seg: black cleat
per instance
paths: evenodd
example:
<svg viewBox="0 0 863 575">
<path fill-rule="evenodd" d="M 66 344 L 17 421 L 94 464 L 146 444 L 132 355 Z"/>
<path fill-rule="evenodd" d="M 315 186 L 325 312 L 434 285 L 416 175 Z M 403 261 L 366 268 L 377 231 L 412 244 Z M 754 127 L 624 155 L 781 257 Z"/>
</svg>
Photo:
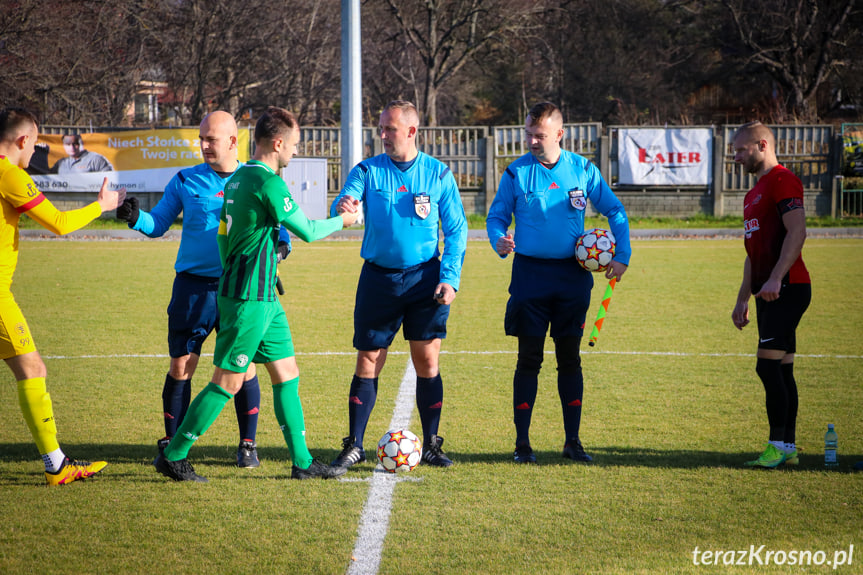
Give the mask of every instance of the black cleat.
<svg viewBox="0 0 863 575">
<path fill-rule="evenodd" d="M 537 461 L 536 457 L 530 445 L 528 444 L 521 444 L 516 447 L 514 454 L 514 460 L 516 463 L 529 464 L 536 463 Z"/>
<path fill-rule="evenodd" d="M 257 468 L 261 465 L 257 455 L 256 444 L 254 441 L 242 440 L 239 445 L 237 453 L 237 465 L 241 468 Z"/>
<path fill-rule="evenodd" d="M 589 462 L 593 461 L 593 458 L 585 452 L 579 438 L 566 443 L 563 450 L 562 457 L 570 459 L 577 462 Z"/>
<path fill-rule="evenodd" d="M 334 467 L 341 467 L 346 469 L 358 463 L 365 462 L 366 460 L 364 449 L 355 445 L 355 438 L 351 436 L 343 438 L 343 448 L 341 452 L 330 464 Z"/>
<path fill-rule="evenodd" d="M 157 447 L 158 453 L 157 457 L 153 461 L 152 463 L 155 467 L 158 457 L 163 455 L 164 449 L 167 447 L 171 440 L 168 436 L 157 441 Z"/>
<path fill-rule="evenodd" d="M 348 467 L 330 466 L 314 458 L 311 464 L 307 469 L 302 469 L 292 464 L 291 479 L 304 480 L 319 477 L 326 479 L 334 478 L 345 474 Z"/>
<path fill-rule="evenodd" d="M 209 481 L 206 478 L 196 474 L 192 466 L 189 462 L 187 458 L 176 461 L 170 461 L 165 459 L 162 453 L 156 459 L 155 464 L 156 470 L 168 477 L 177 481 L 188 481 L 205 483 Z"/>
<path fill-rule="evenodd" d="M 442 451 L 443 438 L 433 434 L 429 439 L 428 443 L 423 446 L 422 458 L 421 461 L 424 464 L 439 467 L 448 467 L 454 464 Z"/>
</svg>

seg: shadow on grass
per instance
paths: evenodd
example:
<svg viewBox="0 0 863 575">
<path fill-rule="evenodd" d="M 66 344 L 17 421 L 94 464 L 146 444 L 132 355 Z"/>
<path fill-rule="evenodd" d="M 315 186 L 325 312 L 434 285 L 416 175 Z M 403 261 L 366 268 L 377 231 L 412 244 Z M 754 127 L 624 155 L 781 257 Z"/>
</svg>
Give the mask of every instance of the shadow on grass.
<svg viewBox="0 0 863 575">
<path fill-rule="evenodd" d="M 535 451 L 538 466 L 551 465 L 569 465 L 603 467 L 630 467 L 688 469 L 715 468 L 743 469 L 743 462 L 757 457 L 757 452 L 734 453 L 690 450 L 664 450 L 648 448 L 618 447 L 590 447 L 586 450 L 595 460 L 587 465 L 562 458 L 560 451 Z M 102 460 L 115 464 L 137 464 L 150 467 L 157 452 L 155 445 L 125 444 L 62 444 L 63 449 L 70 457 L 92 461 Z M 203 445 L 194 447 L 190 453 L 190 459 L 194 465 L 232 468 L 236 466 L 236 446 Z M 290 460 L 287 448 L 283 446 L 264 447 L 258 446 L 259 457 L 264 461 L 265 477 L 290 475 Z M 514 464 L 511 452 L 491 453 L 468 453 L 448 450 L 447 454 L 456 464 L 451 470 L 456 471 L 459 465 L 474 464 Z M 38 462 L 39 457 L 33 443 L 0 443 L 0 463 L 15 463 Z M 783 471 L 824 471 L 823 455 L 801 453 L 799 466 L 781 466 Z M 21 485 L 33 483 L 30 474 L 0 474 L 0 485 Z M 862 454 L 843 454 L 837 473 L 854 473 L 854 463 L 863 460 Z M 339 449 L 312 450 L 312 455 L 327 463 L 338 455 Z M 373 470 L 371 461 L 358 465 L 357 470 Z M 162 479 L 155 474 L 153 479 Z"/>
<path fill-rule="evenodd" d="M 111 465 L 138 464 L 154 471 L 153 478 L 160 481 L 165 479 L 156 473 L 151 464 L 158 452 L 155 444 L 83 444 L 61 443 L 61 447 L 68 457 L 85 461 L 106 461 Z M 190 461 L 196 466 L 201 465 L 201 472 L 206 467 L 217 467 L 236 468 L 236 445 L 226 446 L 217 446 L 210 445 L 194 447 L 190 453 Z M 291 463 L 287 446 L 258 447 L 258 456 L 265 462 L 262 466 L 263 474 L 256 474 L 255 477 L 285 477 L 291 474 Z M 0 443 L 0 463 L 39 463 L 38 468 L 41 472 L 40 457 L 33 443 Z M 8 486 L 33 484 L 33 474 L 0 473 L 0 486 Z M 318 450 L 311 451 L 313 456 L 327 463 L 333 460 L 339 453 L 340 449 Z"/>
<path fill-rule="evenodd" d="M 561 451 L 535 450 L 538 465 L 589 465 L 601 467 L 634 467 L 688 469 L 711 468 L 744 468 L 743 462 L 758 458 L 759 453 L 755 451 L 738 453 L 691 450 L 663 450 L 648 448 L 612 447 L 587 447 L 586 451 L 593 457 L 594 461 L 587 464 L 574 462 L 561 456 Z M 472 454 L 447 451 L 449 457 L 458 463 L 492 463 L 513 462 L 513 456 L 511 452 L 497 454 L 493 453 Z M 824 469 L 823 455 L 800 453 L 798 466 L 783 466 L 783 469 L 792 470 L 819 471 Z M 843 454 L 838 472 L 854 473 L 853 464 L 863 459 L 863 454 Z"/>
</svg>

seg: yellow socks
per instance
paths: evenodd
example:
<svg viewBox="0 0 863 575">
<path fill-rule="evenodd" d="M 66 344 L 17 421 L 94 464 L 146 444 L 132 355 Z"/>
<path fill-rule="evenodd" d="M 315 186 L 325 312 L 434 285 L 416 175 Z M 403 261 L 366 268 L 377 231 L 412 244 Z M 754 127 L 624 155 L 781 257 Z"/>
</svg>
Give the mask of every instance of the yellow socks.
<svg viewBox="0 0 863 575">
<path fill-rule="evenodd" d="M 47 455 L 62 454 L 57 438 L 57 431 L 50 396 L 47 392 L 45 378 L 33 378 L 25 380 L 18 381 L 18 390 L 19 402 L 22 413 L 39 451 L 43 458 Z"/>
</svg>

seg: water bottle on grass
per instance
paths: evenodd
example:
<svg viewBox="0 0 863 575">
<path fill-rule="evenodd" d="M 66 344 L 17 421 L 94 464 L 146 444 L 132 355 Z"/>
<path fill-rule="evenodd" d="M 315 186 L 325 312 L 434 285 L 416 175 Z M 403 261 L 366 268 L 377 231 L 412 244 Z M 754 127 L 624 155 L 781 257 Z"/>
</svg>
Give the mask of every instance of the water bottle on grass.
<svg viewBox="0 0 863 575">
<path fill-rule="evenodd" d="M 825 437 L 825 467 L 828 469 L 834 469 L 838 468 L 837 450 L 838 444 L 838 437 L 833 424 L 828 424 L 828 428 Z"/>
</svg>

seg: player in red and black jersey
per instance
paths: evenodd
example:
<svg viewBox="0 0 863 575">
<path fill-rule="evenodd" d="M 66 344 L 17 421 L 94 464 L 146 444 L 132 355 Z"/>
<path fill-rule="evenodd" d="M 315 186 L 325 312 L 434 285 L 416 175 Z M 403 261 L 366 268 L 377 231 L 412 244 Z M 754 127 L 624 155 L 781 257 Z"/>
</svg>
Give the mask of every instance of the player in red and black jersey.
<svg viewBox="0 0 863 575">
<path fill-rule="evenodd" d="M 798 462 L 795 440 L 798 394 L 793 372 L 793 364 L 796 347 L 796 328 L 811 299 L 810 277 L 801 257 L 806 231 L 802 184 L 797 176 L 777 162 L 775 150 L 775 136 L 769 128 L 759 122 L 751 122 L 740 127 L 734 137 L 735 162 L 742 165 L 746 171 L 757 176 L 758 182 L 746 195 L 744 201 L 744 219 L 746 256 L 743 278 L 732 317 L 735 326 L 740 330 L 749 323 L 749 299 L 754 293 L 759 337 L 756 370 L 765 388 L 770 442 L 757 460 L 746 462 L 748 466 L 773 468 L 783 464 L 795 466 Z"/>
</svg>

